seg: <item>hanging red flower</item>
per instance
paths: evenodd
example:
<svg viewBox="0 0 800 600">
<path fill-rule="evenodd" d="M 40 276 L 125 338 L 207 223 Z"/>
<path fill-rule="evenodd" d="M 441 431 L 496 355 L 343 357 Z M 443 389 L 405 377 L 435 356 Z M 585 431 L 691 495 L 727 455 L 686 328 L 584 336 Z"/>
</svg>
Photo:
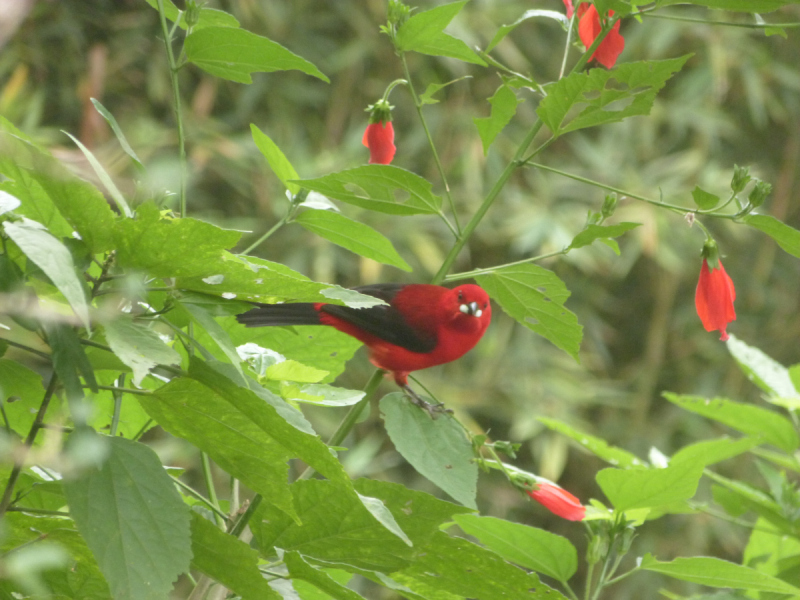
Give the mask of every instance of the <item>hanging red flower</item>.
<svg viewBox="0 0 800 600">
<path fill-rule="evenodd" d="M 596 60 L 608 69 L 613 67 L 624 48 L 624 38 L 619 32 L 621 21 L 617 21 L 592 55 L 589 60 Z M 599 14 L 593 4 L 581 3 L 578 8 L 577 16 L 579 21 L 578 31 L 580 39 L 586 48 L 590 47 L 602 30 Z M 567 17 L 571 18 L 574 11 L 572 0 L 563 0 L 567 11 Z M 609 10 L 609 17 L 613 16 L 614 11 Z"/>
<path fill-rule="evenodd" d="M 726 272 L 718 255 L 716 245 L 713 241 L 705 244 L 703 251 L 703 260 L 695 295 L 696 310 L 707 332 L 719 330 L 721 334 L 720 341 L 726 341 L 729 337 L 726 331 L 727 324 L 735 320 L 736 316 L 734 308 L 735 292 L 734 284 Z"/>
<path fill-rule="evenodd" d="M 394 132 L 391 120 L 385 122 L 375 122 L 368 125 L 363 136 L 362 143 L 369 148 L 370 154 L 369 164 L 391 164 L 397 148 L 394 144 Z"/>
<path fill-rule="evenodd" d="M 527 491 L 528 495 L 534 500 L 540 503 L 554 514 L 570 521 L 579 521 L 583 519 L 585 515 L 586 509 L 575 496 L 562 488 L 552 483 L 545 481 L 537 481 L 538 489 Z"/>
</svg>

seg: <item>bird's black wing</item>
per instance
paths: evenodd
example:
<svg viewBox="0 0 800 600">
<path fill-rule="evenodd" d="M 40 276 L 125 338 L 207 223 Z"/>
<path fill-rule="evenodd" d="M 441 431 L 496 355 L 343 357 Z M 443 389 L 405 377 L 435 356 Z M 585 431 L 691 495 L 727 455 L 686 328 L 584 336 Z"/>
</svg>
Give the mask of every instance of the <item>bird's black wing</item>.
<svg viewBox="0 0 800 600">
<path fill-rule="evenodd" d="M 319 315 L 312 303 L 289 303 L 287 304 L 257 304 L 257 308 L 252 309 L 244 313 L 237 315 L 237 321 L 247 327 L 274 326 L 320 325 Z"/>
<path fill-rule="evenodd" d="M 384 340 L 413 352 L 422 353 L 429 353 L 436 347 L 437 341 L 435 332 L 427 332 L 416 329 L 409 325 L 399 310 L 392 305 L 392 301 L 399 291 L 407 286 L 403 284 L 376 284 L 352 288 L 356 291 L 383 300 L 389 304 L 360 309 L 343 306 L 326 304 L 320 310 L 354 325 L 360 329 Z"/>
</svg>

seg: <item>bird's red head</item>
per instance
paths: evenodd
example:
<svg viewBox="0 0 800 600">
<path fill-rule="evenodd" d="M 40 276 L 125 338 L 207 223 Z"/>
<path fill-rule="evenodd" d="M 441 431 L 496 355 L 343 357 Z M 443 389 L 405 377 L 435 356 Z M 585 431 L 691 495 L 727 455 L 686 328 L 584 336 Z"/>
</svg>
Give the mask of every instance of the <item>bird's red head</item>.
<svg viewBox="0 0 800 600">
<path fill-rule="evenodd" d="M 451 290 L 447 300 L 447 309 L 450 314 L 450 318 L 456 323 L 459 329 L 467 329 L 483 333 L 488 326 L 491 319 L 491 306 L 488 295 L 480 286 L 473 284 L 465 284 Z"/>
</svg>

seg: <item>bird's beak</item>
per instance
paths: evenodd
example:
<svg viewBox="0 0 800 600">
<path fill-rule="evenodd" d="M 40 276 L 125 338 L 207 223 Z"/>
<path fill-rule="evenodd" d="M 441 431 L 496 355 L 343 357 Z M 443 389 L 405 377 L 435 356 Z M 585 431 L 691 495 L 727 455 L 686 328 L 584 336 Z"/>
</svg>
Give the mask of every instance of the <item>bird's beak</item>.
<svg viewBox="0 0 800 600">
<path fill-rule="evenodd" d="M 459 307 L 460 312 L 471 316 L 478 317 L 478 318 L 482 316 L 482 311 L 479 307 L 477 302 L 472 302 L 468 304 L 461 304 Z"/>
</svg>

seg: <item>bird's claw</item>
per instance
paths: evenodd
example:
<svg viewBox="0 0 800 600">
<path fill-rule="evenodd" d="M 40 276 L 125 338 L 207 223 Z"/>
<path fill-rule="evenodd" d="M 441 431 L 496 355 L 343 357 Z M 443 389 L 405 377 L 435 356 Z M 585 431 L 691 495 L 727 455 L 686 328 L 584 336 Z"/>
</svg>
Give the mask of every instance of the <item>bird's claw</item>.
<svg viewBox="0 0 800 600">
<path fill-rule="evenodd" d="M 443 403 L 440 402 L 435 404 L 428 402 L 415 393 L 408 385 L 401 386 L 413 404 L 427 411 L 429 415 L 432 419 L 436 419 L 439 414 L 446 414 L 453 415 L 453 410 L 445 408 Z"/>
</svg>

